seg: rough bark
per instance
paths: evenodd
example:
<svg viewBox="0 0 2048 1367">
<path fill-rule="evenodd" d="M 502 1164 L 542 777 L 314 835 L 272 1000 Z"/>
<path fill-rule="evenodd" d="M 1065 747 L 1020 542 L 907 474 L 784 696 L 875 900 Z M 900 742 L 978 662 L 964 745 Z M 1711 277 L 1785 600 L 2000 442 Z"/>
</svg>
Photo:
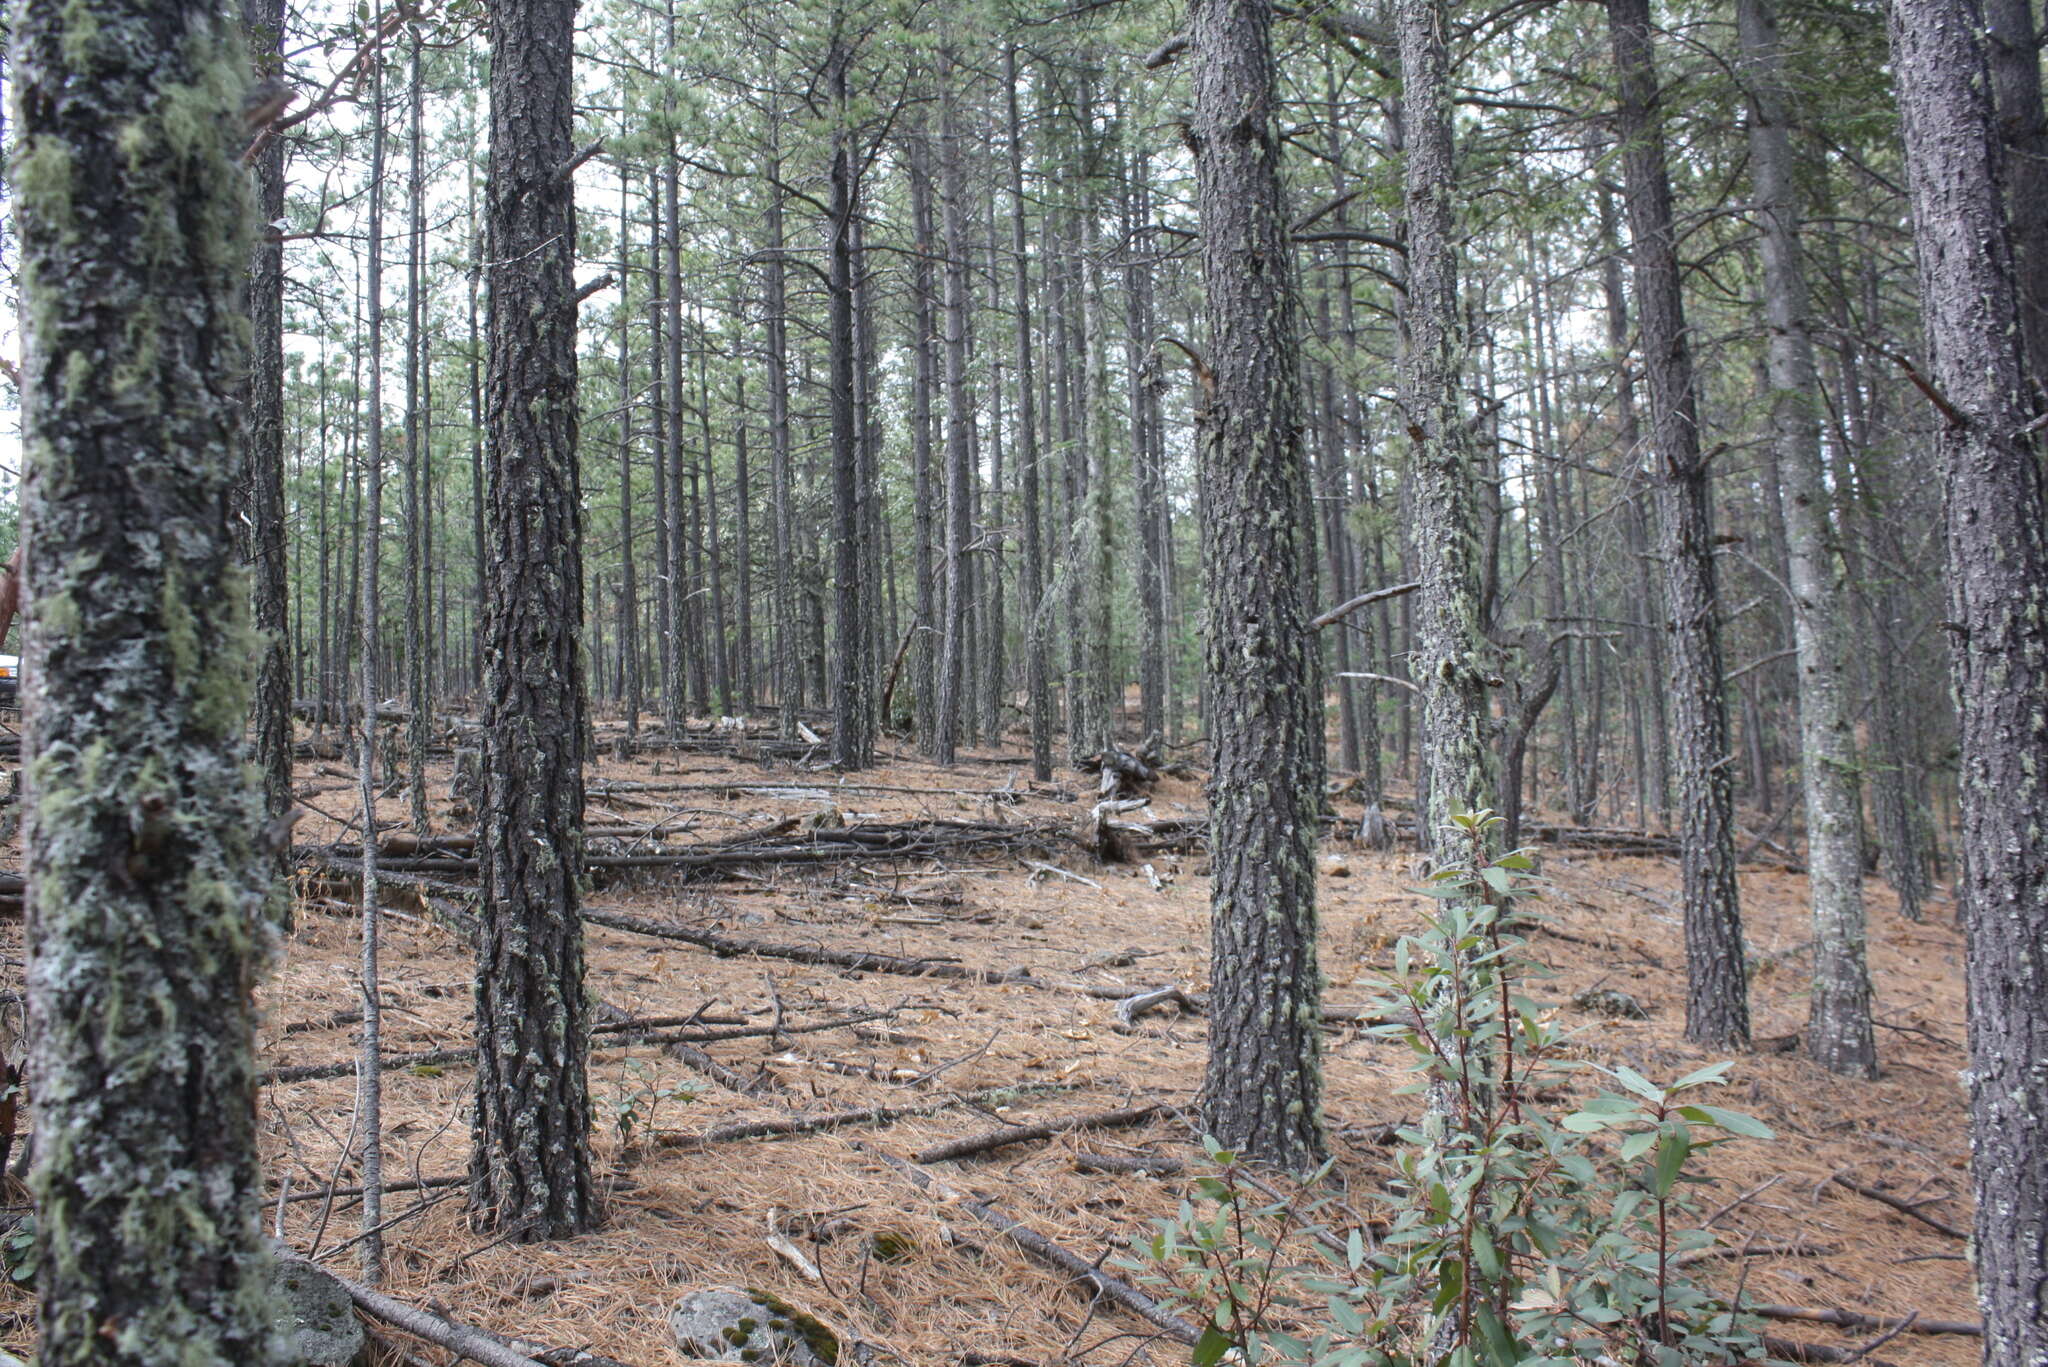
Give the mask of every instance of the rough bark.
<svg viewBox="0 0 2048 1367">
<path fill-rule="evenodd" d="M 234 409 L 248 332 L 238 301 L 250 265 L 250 206 L 238 111 L 249 78 L 240 36 L 218 8 L 179 0 L 39 0 L 12 10 L 17 141 L 10 179 L 21 240 L 27 342 L 25 456 L 28 996 L 37 1130 L 39 1361 L 54 1367 L 229 1367 L 276 1362 L 266 1316 L 266 1257 L 258 1240 L 252 997 L 268 879 L 257 845 L 262 798 L 243 764 L 251 665 L 259 653 L 229 514 L 238 465 Z"/>
<path fill-rule="evenodd" d="M 1617 80 L 1618 118 L 1644 366 L 1650 396 L 1652 481 L 1659 513 L 1675 766 L 1681 810 L 1681 856 L 1688 969 L 1687 1039 L 1712 1047 L 1741 1047 L 1749 1041 L 1749 1020 L 1735 869 L 1733 814 L 1708 467 L 1699 442 L 1696 387 L 1685 319 L 1647 0 L 1609 0 L 1608 13 Z"/>
<path fill-rule="evenodd" d="M 1270 30 L 1272 11 L 1266 0 L 1197 0 L 1191 5 L 1194 111 L 1188 131 L 1197 172 L 1212 372 L 1201 366 L 1198 466 L 1204 509 L 1202 542 L 1211 613 L 1206 655 L 1215 754 L 1209 804 L 1214 849 L 1210 1050 L 1203 1095 L 1204 1123 L 1226 1146 L 1299 1170 L 1318 1162 L 1326 1148 L 1322 1123 L 1314 855 L 1324 769 L 1320 651 L 1308 624 L 1315 549 L 1300 425 L 1300 377 L 1292 253 L 1280 182 Z"/>
<path fill-rule="evenodd" d="M 487 455 L 491 470 L 491 576 L 483 706 L 485 747 L 479 857 L 482 887 L 476 994 L 479 1051 L 469 1199 L 475 1223 L 527 1241 L 564 1236 L 590 1228 L 598 1216 L 590 1166 L 587 1022 L 580 902 L 583 716 L 580 632 L 583 582 L 577 442 L 573 186 L 570 176 L 574 0 L 505 0 L 492 8 L 491 176 L 487 191 L 490 246 L 487 383 Z"/>
<path fill-rule="evenodd" d="M 1995 1367 L 2028 1367 L 2048 1359 L 2048 1168 L 2039 1157 L 2048 1117 L 2048 869 L 2048 774 L 2040 760 L 2048 751 L 2048 498 L 2037 444 L 2022 432 L 2028 412 L 2013 258 L 2002 227 L 1998 148 L 1980 47 L 1981 15 L 1972 0 L 1894 0 L 1890 22 L 1933 386 L 1953 411 L 1936 438 L 1943 469 L 1951 664 L 1961 723 L 1960 782 L 1964 873 L 1958 884 L 1967 936 L 1969 1071 L 1978 1296 L 1985 1320 L 1984 1362 Z"/>
</svg>

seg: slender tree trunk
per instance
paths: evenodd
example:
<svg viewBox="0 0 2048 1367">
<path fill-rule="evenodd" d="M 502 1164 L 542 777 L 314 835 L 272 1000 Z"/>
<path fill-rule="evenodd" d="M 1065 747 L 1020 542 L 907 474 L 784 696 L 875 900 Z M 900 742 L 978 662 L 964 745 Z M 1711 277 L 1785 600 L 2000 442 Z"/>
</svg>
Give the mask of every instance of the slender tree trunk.
<svg viewBox="0 0 2048 1367">
<path fill-rule="evenodd" d="M 1712 1047 L 1741 1047 L 1750 1039 L 1744 956 L 1735 871 L 1733 813 L 1708 468 L 1700 449 L 1695 381 L 1684 313 L 1647 0 L 1609 0 L 1609 20 L 1618 85 L 1619 117 L 1643 352 L 1650 393 L 1670 657 L 1669 685 L 1676 737 L 1688 971 L 1687 1040 Z"/>
<path fill-rule="evenodd" d="M 910 262 L 914 368 L 911 397 L 912 553 L 914 608 L 909 663 L 912 685 L 914 730 L 926 754 L 936 753 L 938 643 L 941 637 L 934 559 L 936 512 L 931 464 L 933 448 L 933 394 L 937 381 L 932 259 L 939 255 L 933 222 L 928 136 L 922 123 L 909 130 L 906 162 L 914 259 Z"/>
<path fill-rule="evenodd" d="M 368 392 L 365 418 L 363 516 L 360 525 L 359 644 L 361 676 L 358 771 L 362 839 L 360 984 L 364 1012 L 357 1077 L 357 1128 L 362 1136 L 362 1233 L 359 1253 L 361 1274 L 367 1284 L 378 1285 L 383 1275 L 382 1211 L 381 1036 L 381 906 L 377 879 L 378 708 L 383 656 L 381 637 L 381 564 L 383 488 L 383 207 L 386 151 L 385 114 L 385 62 L 381 52 L 373 58 L 367 264 L 367 318 Z M 383 22 L 380 5 L 375 22 Z"/>
<path fill-rule="evenodd" d="M 251 720 L 254 761 L 263 774 L 264 811 L 274 821 L 293 809 L 291 648 L 288 635 L 283 434 L 283 244 L 277 222 L 284 216 L 284 144 L 270 136 L 252 161 L 258 227 L 251 255 L 247 292 L 251 339 L 241 446 L 248 490 L 254 622 L 260 640 Z M 258 77 L 278 77 L 285 20 L 283 0 L 242 0 L 242 22 Z M 282 883 L 289 871 L 289 849 L 281 843 L 271 854 L 273 878 L 279 881 L 271 899 L 273 917 L 284 925 L 291 921 L 291 897 Z"/>
<path fill-rule="evenodd" d="M 1320 1103 L 1320 977 L 1316 956 L 1315 853 L 1324 775 L 1320 654 L 1307 622 L 1315 553 L 1307 466 L 1300 430 L 1300 375 L 1291 243 L 1279 174 L 1270 6 L 1265 0 L 1195 0 L 1190 9 L 1195 110 L 1188 132 L 1196 163 L 1212 369 L 1196 367 L 1202 394 L 1198 458 L 1204 506 L 1203 551 L 1211 610 L 1207 660 L 1215 753 L 1210 806 L 1214 851 L 1210 1052 L 1203 1093 L 1204 1124 L 1226 1146 L 1302 1172 L 1318 1163 L 1326 1150 Z"/>
<path fill-rule="evenodd" d="M 1776 20 L 1767 0 L 1738 0 L 1737 19 L 1751 102 L 1749 140 L 1755 196 L 1761 222 L 1764 306 L 1770 330 L 1768 360 L 1772 443 L 1777 452 L 1798 664 L 1801 754 L 1815 951 L 1806 1048 L 1813 1059 L 1833 1072 L 1871 1078 L 1877 1067 L 1862 897 L 1862 809 L 1850 683 L 1849 608 L 1844 565 L 1834 544 L 1822 458 L 1817 388 L 1786 108 L 1787 100 Z"/>
<path fill-rule="evenodd" d="M 1021 471 L 1025 545 L 1020 607 L 1024 625 L 1026 685 L 1034 776 L 1041 783 L 1051 779 L 1050 707 L 1044 624 L 1045 574 L 1040 508 L 1040 476 L 1032 302 L 1023 185 L 1023 136 L 1019 111 L 1016 48 L 1005 48 L 1005 75 L 1011 211 L 1011 248 L 1013 253 L 1019 405 L 1017 461 Z"/>
<path fill-rule="evenodd" d="M 643 705 L 638 628 L 638 592 L 634 532 L 633 462 L 635 393 L 630 348 L 630 322 L 632 315 L 631 225 L 630 220 L 631 179 L 622 170 L 620 179 L 618 347 L 619 395 L 619 511 L 621 555 L 620 621 L 621 683 L 626 705 L 628 737 L 637 737 Z"/>
<path fill-rule="evenodd" d="M 580 642 L 583 577 L 577 451 L 573 180 L 567 170 L 572 153 L 574 0 L 502 0 L 492 9 L 491 176 L 487 189 L 489 241 L 488 455 L 492 471 L 491 570 L 483 715 L 485 748 L 479 847 L 481 928 L 476 981 L 478 1057 L 469 1208 L 476 1224 L 527 1242 L 576 1234 L 599 1218 L 590 1165 L 587 1014 L 580 907 L 585 710 Z"/>
<path fill-rule="evenodd" d="M 708 330 L 703 330 L 699 360 L 699 400 L 700 428 L 703 441 L 704 514 L 709 533 L 708 559 L 711 623 L 709 642 L 719 717 L 730 716 L 735 711 L 722 563 L 724 558 L 717 492 L 711 410 L 713 395 L 709 366 L 710 344 Z"/>
<path fill-rule="evenodd" d="M 859 207 L 859 172 L 848 121 L 851 117 L 848 79 L 849 52 L 836 38 L 824 71 L 835 120 L 828 176 L 828 323 L 836 645 L 838 676 L 834 697 L 833 762 L 844 771 L 871 768 L 874 756 L 873 700 L 869 662 L 867 588 L 861 576 L 861 444 L 855 390 L 856 355 L 854 226 Z"/>
<path fill-rule="evenodd" d="M 243 764 L 254 638 L 229 514 L 239 465 L 233 395 L 244 363 L 239 297 L 251 263 L 250 205 L 231 99 L 246 79 L 240 38 L 218 8 L 172 0 L 36 1 L 13 8 L 13 92 L 20 100 L 12 169 L 28 339 L 23 519 L 26 571 L 28 985 L 33 1089 L 42 1144 L 34 1174 L 41 1363 L 56 1367 L 226 1367 L 273 1363 L 265 1290 L 268 1261 L 258 1238 L 253 989 L 270 861 L 258 848 L 263 799 Z"/>
<path fill-rule="evenodd" d="M 753 556 L 752 475 L 749 458 L 749 411 L 747 407 L 745 374 L 743 370 L 735 375 L 734 476 L 737 636 L 734 654 L 736 669 L 735 685 L 741 711 L 751 715 L 758 700 L 755 653 Z M 736 318 L 743 316 L 737 300 L 733 311 Z"/>
<path fill-rule="evenodd" d="M 666 187 L 666 175 L 651 176 L 647 201 L 650 221 L 647 274 L 649 282 L 649 403 L 652 450 L 652 518 L 654 525 L 654 623 L 659 696 L 664 730 L 672 736 L 679 733 L 681 713 L 678 696 L 671 686 L 678 674 L 674 654 L 677 644 L 674 637 L 670 546 L 674 497 L 668 482 L 667 432 L 666 289 L 663 244 L 663 199 Z"/>
<path fill-rule="evenodd" d="M 949 47 L 940 53 L 942 214 L 944 227 L 944 345 L 946 416 L 946 488 L 943 621 L 932 754 L 937 764 L 952 765 L 960 732 L 966 644 L 966 559 L 970 525 L 971 438 L 973 415 L 967 392 L 967 263 L 965 257 L 964 171 L 955 86 L 958 76 L 952 53 Z"/>
<path fill-rule="evenodd" d="M 423 442 L 426 427 L 422 402 L 422 354 L 426 346 L 421 322 L 424 282 L 425 222 L 423 147 L 423 91 L 421 79 L 421 38 L 415 25 L 411 38 L 407 78 L 408 117 L 407 247 L 407 331 L 405 361 L 405 463 L 406 587 L 407 751 L 409 806 L 414 831 L 427 831 L 426 759 L 430 726 L 429 674 L 425 635 L 427 527 L 428 508 L 424 486 L 426 455 Z"/>
<path fill-rule="evenodd" d="M 2021 303 L 1999 201 L 2001 149 L 1992 125 L 1978 10 L 1971 0 L 1893 0 L 1891 34 L 1934 388 L 1948 406 L 1936 440 L 1943 467 L 1951 664 L 1961 723 L 1960 787 L 1964 875 L 1958 884 L 1966 931 L 1976 1265 L 1986 1367 L 2029 1367 L 2048 1360 L 2048 1166 L 2041 1162 L 2040 1137 L 2048 1128 L 2048 932 L 2048 774 L 2041 761 L 2048 752 L 2048 501 L 2038 444 L 2023 433 L 2030 413 L 2018 323 Z"/>
<path fill-rule="evenodd" d="M 2025 362 L 2032 389 L 2030 400 L 2034 412 L 2048 411 L 2048 113 L 2044 113 L 2042 82 L 2043 37 L 2032 0 L 1983 0 L 1989 71 L 2003 150 L 2007 220 L 2012 240 Z"/>
<path fill-rule="evenodd" d="M 1155 459 L 1159 372 L 1152 266 L 1144 254 L 1151 249 L 1146 234 L 1151 214 L 1149 154 L 1140 140 L 1132 155 L 1127 199 L 1125 252 L 1132 258 L 1124 273 L 1127 324 L 1126 363 L 1129 393 L 1134 517 L 1138 529 L 1137 598 L 1139 633 L 1140 736 L 1163 738 L 1165 733 L 1166 649 L 1164 550 L 1161 540 L 1165 471 Z"/>
<path fill-rule="evenodd" d="M 767 248 L 763 273 L 767 339 L 768 403 L 772 532 L 775 560 L 772 587 L 775 646 L 774 678 L 783 736 L 794 736 L 797 700 L 802 692 L 793 558 L 796 548 L 792 519 L 793 478 L 790 429 L 783 220 L 783 195 L 780 186 L 780 162 L 772 153 L 769 162 L 771 179 L 766 216 Z M 778 125 L 771 119 L 771 141 Z"/>
</svg>

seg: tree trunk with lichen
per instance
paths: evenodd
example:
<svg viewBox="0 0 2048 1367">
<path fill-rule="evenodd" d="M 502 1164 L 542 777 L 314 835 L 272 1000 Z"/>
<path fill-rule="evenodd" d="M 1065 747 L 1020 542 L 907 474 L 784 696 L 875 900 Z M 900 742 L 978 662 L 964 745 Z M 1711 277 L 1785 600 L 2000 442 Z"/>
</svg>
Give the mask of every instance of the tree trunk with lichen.
<svg viewBox="0 0 2048 1367">
<path fill-rule="evenodd" d="M 11 183 L 20 223 L 27 336 L 25 469 L 28 986 L 39 1152 L 33 1183 L 38 1207 L 40 1362 L 56 1367 L 236 1367 L 273 1362 L 266 1311 L 267 1259 L 258 1240 L 252 987 L 263 936 L 266 866 L 255 845 L 262 797 L 243 766 L 252 663 L 259 655 L 229 513 L 239 465 L 234 416 L 248 327 L 238 304 L 250 264 L 250 201 L 237 116 L 249 77 L 241 37 L 219 9 L 176 0 L 38 0 L 14 10 L 18 139 Z"/>
<path fill-rule="evenodd" d="M 485 758 L 479 856 L 482 924 L 475 988 L 479 1047 L 470 1202 L 475 1223 L 533 1241 L 570 1235 L 593 1227 L 599 1217 L 590 1167 L 587 1016 L 580 909 L 583 715 L 580 627 L 583 583 L 577 441 L 573 204 L 571 64 L 575 0 L 506 0 L 492 9 L 491 174 L 488 189 L 487 456 L 492 476 L 484 718 Z"/>
<path fill-rule="evenodd" d="M 1965 926 L 1975 1255 L 1986 1367 L 2035 1367 L 2048 1359 L 2048 1166 L 2041 1161 L 2040 1137 L 2048 1121 L 2048 892 L 2048 767 L 2048 496 L 2037 442 L 2025 432 L 2029 415 L 2014 264 L 2000 204 L 2000 157 L 1980 42 L 1981 16 L 1973 0 L 1893 0 L 1890 25 L 1934 391 L 1946 406 L 1937 441 L 1943 469 L 1951 662 L 1961 726 L 1959 770 L 1964 874 L 1957 884 Z"/>
<path fill-rule="evenodd" d="M 1798 673 L 1801 774 L 1808 834 L 1808 862 L 1815 951 L 1806 1045 L 1809 1056 L 1833 1073 L 1868 1078 L 1877 1074 L 1863 899 L 1862 807 L 1851 683 L 1846 565 L 1833 542 L 1818 409 L 1818 395 L 1787 113 L 1788 99 L 1775 15 L 1766 0 L 1737 0 L 1737 20 L 1751 103 L 1749 139 L 1755 196 L 1761 228 L 1764 306 L 1769 329 L 1770 440 L 1777 453 Z"/>
<path fill-rule="evenodd" d="M 1652 474 L 1661 531 L 1674 757 L 1681 811 L 1681 855 L 1688 976 L 1686 1039 L 1713 1047 L 1746 1046 L 1750 1031 L 1736 875 L 1732 786 L 1719 625 L 1708 463 L 1700 448 L 1695 378 L 1685 318 L 1652 42 L 1649 0 L 1609 0 L 1609 20 L 1617 82 L 1617 108 L 1642 348 L 1652 419 Z"/>
<path fill-rule="evenodd" d="M 1315 855 L 1324 777 L 1322 681 L 1318 645 L 1308 625 L 1315 553 L 1307 466 L 1300 425 L 1300 374 L 1291 244 L 1281 191 L 1270 31 L 1272 8 L 1265 0 L 1198 0 L 1191 6 L 1194 112 L 1188 131 L 1196 164 L 1212 375 L 1200 367 L 1198 472 L 1204 508 L 1202 550 L 1210 608 L 1206 656 L 1214 753 L 1210 800 L 1213 860 L 1210 1049 L 1203 1094 L 1204 1124 L 1224 1145 L 1298 1171 L 1315 1166 L 1326 1150 L 1320 1106 L 1320 976 L 1316 954 Z"/>
<path fill-rule="evenodd" d="M 1432 845 L 1448 829 L 1451 811 L 1487 809 L 1496 800 L 1487 733 L 1489 716 L 1482 623 L 1479 519 L 1468 429 L 1457 398 L 1464 347 L 1460 331 L 1452 208 L 1454 176 L 1449 78 L 1442 5 L 1434 0 L 1404 0 L 1395 13 L 1403 79 L 1404 197 L 1408 233 L 1406 304 L 1399 393 L 1411 446 L 1412 538 L 1418 591 L 1412 671 L 1423 693 L 1422 745 L 1429 800 L 1422 816 L 1425 841 Z"/>
</svg>

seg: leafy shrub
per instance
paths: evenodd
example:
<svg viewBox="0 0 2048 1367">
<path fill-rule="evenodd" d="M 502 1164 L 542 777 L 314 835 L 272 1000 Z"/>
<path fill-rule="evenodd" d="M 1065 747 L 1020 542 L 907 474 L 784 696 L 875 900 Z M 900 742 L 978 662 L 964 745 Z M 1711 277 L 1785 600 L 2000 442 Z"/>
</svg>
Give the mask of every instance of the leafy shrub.
<svg viewBox="0 0 2048 1367">
<path fill-rule="evenodd" d="M 1490 855 L 1493 814 L 1456 813 L 1458 854 L 1424 888 L 1440 908 L 1422 933 L 1400 941 L 1373 1032 L 1409 1048 L 1414 1081 L 1403 1092 L 1425 1098 L 1422 1123 L 1402 1130 L 1383 1220 L 1362 1219 L 1327 1188 L 1328 1166 L 1289 1193 L 1263 1182 L 1237 1155 L 1207 1143 L 1213 1171 L 1196 1179 L 1195 1196 L 1141 1241 L 1128 1265 L 1167 1299 L 1206 1321 L 1195 1367 L 1210 1367 L 1235 1349 L 1246 1363 L 1339 1367 L 1548 1367 L 1590 1362 L 1666 1367 L 1760 1359 L 1764 1351 L 1751 1325 L 1684 1274 L 1681 1254 L 1711 1244 L 1711 1235 L 1687 1228 L 1696 1155 L 1733 1137 L 1770 1137 L 1755 1119 L 1698 1100 L 1729 1068 L 1715 1063 L 1661 1087 L 1627 1067 L 1606 1068 L 1567 1057 L 1567 1040 L 1517 988 L 1532 969 L 1519 934 L 1541 889 L 1525 854 Z M 1614 1084 L 1572 1112 L 1554 1117 L 1543 1099 L 1559 1095 L 1573 1072 L 1592 1069 Z"/>
</svg>

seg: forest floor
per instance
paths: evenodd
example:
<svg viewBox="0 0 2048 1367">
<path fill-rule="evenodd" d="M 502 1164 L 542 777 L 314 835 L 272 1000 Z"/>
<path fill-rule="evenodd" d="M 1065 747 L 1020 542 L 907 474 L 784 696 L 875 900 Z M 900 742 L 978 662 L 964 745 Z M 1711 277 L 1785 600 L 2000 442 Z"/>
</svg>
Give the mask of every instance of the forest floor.
<svg viewBox="0 0 2048 1367">
<path fill-rule="evenodd" d="M 1120 1030 L 1113 999 L 1074 988 L 1207 987 L 1207 875 L 1199 854 L 1149 856 L 1159 888 L 1141 865 L 1099 865 L 1073 849 L 1029 856 L 1074 878 L 1007 856 L 773 868 L 707 885 L 639 872 L 592 893 L 590 905 L 770 943 L 941 958 L 992 971 L 1027 968 L 1057 988 L 823 968 L 588 927 L 588 986 L 602 1004 L 626 1013 L 785 1026 L 788 1032 L 700 1045 L 726 1072 L 722 1086 L 660 1045 L 598 1048 L 590 1065 L 606 1226 L 586 1237 L 536 1247 L 497 1243 L 468 1229 L 458 1186 L 387 1198 L 388 1291 L 508 1335 L 601 1352 L 634 1367 L 679 1363 L 664 1317 L 682 1291 L 707 1283 L 766 1288 L 908 1364 L 1178 1362 L 1186 1351 L 1047 1268 L 943 1197 L 923 1193 L 858 1145 L 902 1156 L 991 1128 L 1159 1102 L 1149 1121 L 1014 1145 L 930 1169 L 1087 1260 L 1115 1254 L 1181 1201 L 1201 1155 L 1188 1124 L 1206 1055 L 1202 1019 L 1165 1009 Z M 1702 1212 L 1735 1203 L 1712 1227 L 1724 1245 L 1806 1245 L 1818 1255 L 1733 1257 L 1702 1266 L 1752 1300 L 1954 1320 L 1976 1319 L 1962 1243 L 1829 1181 L 1835 1173 L 1915 1203 L 1950 1226 L 1969 1226 L 1960 937 L 1940 902 L 1925 925 L 1906 923 L 1876 881 L 1867 886 L 1884 1077 L 1872 1083 L 1838 1080 L 1792 1053 L 1737 1056 L 1722 1101 L 1770 1124 L 1778 1139 L 1730 1144 L 1706 1155 Z M 1592 1057 L 1668 1081 L 1714 1057 L 1681 1041 L 1684 989 L 1674 861 L 1547 852 L 1552 934 L 1531 941 L 1551 976 L 1531 984 Z M 1056 793 L 1028 783 L 1028 765 L 983 752 L 950 771 L 901 757 L 848 781 L 910 792 L 834 792 L 838 776 L 785 761 L 648 754 L 594 765 L 592 780 L 775 784 L 771 791 L 635 795 L 590 806 L 592 819 L 658 822 L 700 843 L 796 817 L 1074 822 L 1088 810 L 1093 778 L 1061 770 Z M 288 1242 L 352 1273 L 359 1210 L 323 1193 L 355 1179 L 338 1157 L 352 1121 L 353 1078 L 270 1084 L 259 1110 L 266 1172 Z M 264 1067 L 349 1061 L 356 1046 L 357 927 L 343 894 L 308 897 L 261 994 Z M 1361 1003 L 1423 912 L 1410 853 L 1372 853 L 1326 841 L 1320 896 L 1328 1002 Z M 462 941 L 413 906 L 384 928 L 385 1050 L 396 1054 L 468 1043 L 471 959 Z M 1404 1050 L 1341 1025 L 1326 1034 L 1326 1108 L 1340 1177 L 1356 1195 L 1382 1187 L 1393 1159 L 1382 1126 L 1414 1113 Z M 387 1181 L 456 1176 L 467 1166 L 469 1069 L 460 1062 L 386 1072 Z M 1754 866 L 1741 876 L 1745 927 L 1759 965 L 1751 999 L 1758 1038 L 1797 1034 L 1805 1020 L 1802 946 L 1809 942 L 1803 877 Z M 927 1114 L 792 1137 L 703 1142 L 717 1125 L 875 1106 L 928 1108 Z M 300 796 L 338 819 L 302 821 L 298 840 L 334 841 L 355 804 L 345 764 L 302 761 Z M 1974 1363 L 1978 1339 L 1904 1334 L 1876 1352 L 1897 1365 Z M 1592 986 L 1621 987 L 1648 1008 L 1647 1021 L 1600 1019 L 1568 1004 Z M 0 1290 L 0 1345 L 19 1352 L 32 1341 L 32 1298 Z M 1200 783 L 1166 778 L 1151 793 L 1156 817 L 1199 815 Z M 1081 1171 L 1082 1154 L 1181 1160 L 1179 1175 Z M 1872 1335 L 1804 1324 L 1772 1326 L 1781 1337 L 1851 1348 Z M 445 763 L 431 777 L 437 833 L 471 829 L 450 816 Z M 885 1019 L 797 1033 L 850 1012 L 890 1013 Z M 8 963 L 21 963 L 18 922 L 5 928 Z M 974 1104 L 958 1098 L 994 1088 L 1031 1089 Z M 389 798 L 379 819 L 404 823 L 404 799 Z M 417 1361 L 446 1363 L 448 1354 L 411 1345 Z"/>
</svg>

